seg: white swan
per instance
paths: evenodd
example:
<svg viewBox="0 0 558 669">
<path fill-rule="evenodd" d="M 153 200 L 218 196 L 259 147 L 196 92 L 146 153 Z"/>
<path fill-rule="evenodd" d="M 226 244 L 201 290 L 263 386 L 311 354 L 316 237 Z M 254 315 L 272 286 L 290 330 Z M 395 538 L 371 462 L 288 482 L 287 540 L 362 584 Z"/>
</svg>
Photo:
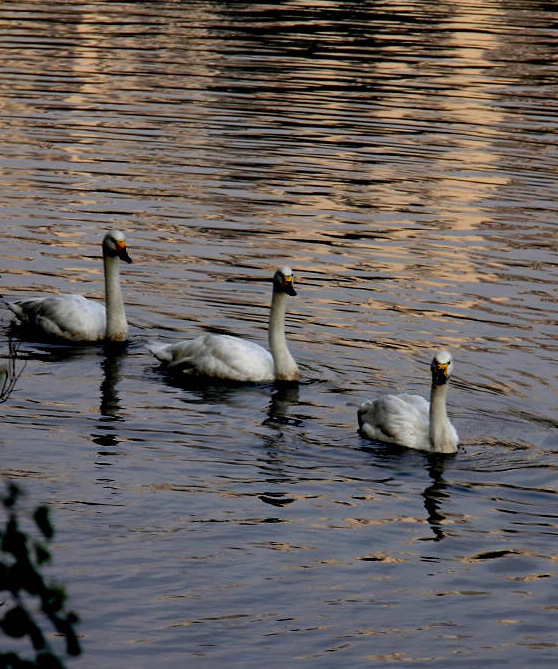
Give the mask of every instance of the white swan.
<svg viewBox="0 0 558 669">
<path fill-rule="evenodd" d="M 291 269 L 285 267 L 276 271 L 273 280 L 273 290 L 269 321 L 268 341 L 270 351 L 250 341 L 237 337 L 218 334 L 204 334 L 192 340 L 167 345 L 156 343 L 147 344 L 147 348 L 171 371 L 180 372 L 187 374 L 242 382 L 299 381 L 299 369 L 288 348 L 284 328 L 286 295 L 296 295 L 293 285 L 293 275 Z"/>
<path fill-rule="evenodd" d="M 7 304 L 29 334 L 43 338 L 79 342 L 90 342 L 104 340 L 121 342 L 127 340 L 128 330 L 119 278 L 119 259 L 129 263 L 133 262 L 128 254 L 123 233 L 118 231 L 111 231 L 105 235 L 102 244 L 104 268 L 105 296 L 106 307 L 100 303 L 87 299 L 80 295 L 66 294 L 20 300 Z"/>
<path fill-rule="evenodd" d="M 405 394 L 399 395 L 388 395 L 363 403 L 358 410 L 358 421 L 361 432 L 370 438 L 379 441 L 393 443 L 417 450 L 439 453 L 455 453 L 459 442 L 457 432 L 447 417 L 446 400 L 449 379 L 453 371 L 452 355 L 446 351 L 438 351 L 431 362 L 432 381 L 430 403 L 421 396 Z"/>
</svg>

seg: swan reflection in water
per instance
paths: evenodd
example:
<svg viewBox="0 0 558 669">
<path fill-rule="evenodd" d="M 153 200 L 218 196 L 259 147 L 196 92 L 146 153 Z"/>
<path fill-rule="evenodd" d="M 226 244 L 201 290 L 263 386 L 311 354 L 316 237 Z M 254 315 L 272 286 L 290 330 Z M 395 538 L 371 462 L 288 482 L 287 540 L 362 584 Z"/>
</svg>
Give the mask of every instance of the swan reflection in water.
<svg viewBox="0 0 558 669">
<path fill-rule="evenodd" d="M 298 417 L 289 415 L 289 411 L 293 405 L 299 404 L 299 396 L 300 390 L 299 385 L 281 384 L 274 389 L 271 396 L 267 410 L 267 417 L 263 422 L 264 425 L 274 424 L 277 425 L 292 425 L 296 426 L 302 424 L 302 419 Z"/>
<path fill-rule="evenodd" d="M 121 378 L 121 371 L 122 363 L 128 352 L 128 346 L 120 344 L 105 344 L 101 350 L 101 366 L 102 376 L 99 388 L 100 402 L 100 416 L 99 425 L 103 431 L 92 434 L 92 442 L 104 448 L 116 449 L 120 441 L 115 423 L 123 421 L 121 402 L 117 388 Z"/>
<path fill-rule="evenodd" d="M 288 435 L 284 428 L 288 426 L 300 426 L 303 422 L 303 418 L 289 414 L 293 406 L 298 406 L 300 389 L 298 385 L 286 384 L 281 384 L 275 387 L 271 395 L 267 409 L 267 417 L 263 420 L 262 425 L 272 428 L 270 432 L 261 436 L 265 453 L 259 465 L 260 470 L 266 482 L 271 488 L 264 491 L 258 496 L 263 503 L 272 507 L 282 507 L 292 504 L 295 500 L 289 493 L 273 488 L 288 484 L 290 489 L 296 478 L 287 462 L 289 458 L 286 454 L 288 450 Z M 266 518 L 266 522 L 280 522 L 275 515 L 271 518 Z"/>
<path fill-rule="evenodd" d="M 399 479 L 398 472 L 417 471 L 422 464 L 425 468 L 430 479 L 429 483 L 420 494 L 427 521 L 433 536 L 422 537 L 422 540 L 438 541 L 444 539 L 447 535 L 445 530 L 447 515 L 443 513 L 443 507 L 450 499 L 449 485 L 444 476 L 445 469 L 451 462 L 446 455 L 434 453 L 421 453 L 396 445 L 364 445 L 361 449 L 374 456 L 374 464 L 384 473 L 380 479 L 374 477 L 373 483 L 384 485 L 387 480 L 390 484 Z M 417 516 L 417 521 L 420 521 L 419 513 L 408 512 Z M 392 475 L 386 474 L 386 470 L 392 470 Z M 416 509 L 416 504 L 410 502 Z"/>
<path fill-rule="evenodd" d="M 427 519 L 434 536 L 432 540 L 438 541 L 446 537 L 443 527 L 446 517 L 441 511 L 444 502 L 449 499 L 448 485 L 443 476 L 447 459 L 437 454 L 430 454 L 427 456 L 428 464 L 428 472 L 433 482 L 426 487 L 422 494 L 424 501 L 424 507 L 427 513 Z"/>
<path fill-rule="evenodd" d="M 114 420 L 124 420 L 120 414 L 121 410 L 120 398 L 116 389 L 121 377 L 121 369 L 122 361 L 127 353 L 127 347 L 105 345 L 103 348 L 103 356 L 101 362 L 102 380 L 100 386 L 100 410 L 101 416 Z"/>
</svg>

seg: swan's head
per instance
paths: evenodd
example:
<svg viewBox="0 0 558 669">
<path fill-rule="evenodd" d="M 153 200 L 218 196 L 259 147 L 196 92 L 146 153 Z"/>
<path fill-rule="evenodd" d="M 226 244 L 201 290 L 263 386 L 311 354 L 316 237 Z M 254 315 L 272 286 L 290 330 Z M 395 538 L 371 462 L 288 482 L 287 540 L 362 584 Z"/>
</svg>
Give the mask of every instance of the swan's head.
<svg viewBox="0 0 558 669">
<path fill-rule="evenodd" d="M 132 263 L 132 260 L 128 254 L 126 246 L 124 234 L 119 231 L 109 231 L 105 236 L 103 240 L 103 255 L 110 257 L 117 257 L 128 263 Z"/>
<path fill-rule="evenodd" d="M 443 350 L 437 352 L 434 357 L 431 364 L 432 380 L 433 385 L 439 386 L 447 383 L 453 372 L 453 362 L 451 354 L 447 351 Z"/>
<path fill-rule="evenodd" d="M 297 294 L 294 288 L 293 281 L 293 271 L 288 267 L 285 267 L 278 269 L 273 278 L 274 291 L 283 292 L 294 297 Z"/>
</svg>

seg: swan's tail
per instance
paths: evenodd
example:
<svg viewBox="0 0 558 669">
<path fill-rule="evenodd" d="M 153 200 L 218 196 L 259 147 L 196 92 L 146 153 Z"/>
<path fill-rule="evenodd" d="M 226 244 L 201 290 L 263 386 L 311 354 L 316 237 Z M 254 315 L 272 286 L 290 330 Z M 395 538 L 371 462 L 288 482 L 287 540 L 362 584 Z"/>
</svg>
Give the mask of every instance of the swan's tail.
<svg viewBox="0 0 558 669">
<path fill-rule="evenodd" d="M 363 426 L 366 421 L 365 414 L 371 403 L 372 402 L 368 401 L 361 404 L 358 408 L 357 412 L 358 424 L 360 430 Z"/>
<path fill-rule="evenodd" d="M 17 316 L 20 317 L 22 316 L 22 312 L 21 308 L 18 303 L 16 303 L 10 302 L 2 296 L 0 296 L 0 301 Z"/>
<path fill-rule="evenodd" d="M 172 361 L 172 354 L 170 350 L 168 345 L 160 342 L 153 341 L 145 344 L 145 346 L 156 358 L 162 362 L 168 363 Z"/>
</svg>

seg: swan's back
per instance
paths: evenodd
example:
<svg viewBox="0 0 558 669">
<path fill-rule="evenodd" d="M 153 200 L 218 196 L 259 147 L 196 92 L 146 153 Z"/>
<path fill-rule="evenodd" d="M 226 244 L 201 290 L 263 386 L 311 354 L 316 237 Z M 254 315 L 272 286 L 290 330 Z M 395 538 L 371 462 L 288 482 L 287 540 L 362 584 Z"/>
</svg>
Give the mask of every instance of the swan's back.
<svg viewBox="0 0 558 669">
<path fill-rule="evenodd" d="M 229 335 L 207 334 L 200 336 L 193 340 L 166 345 L 151 343 L 146 346 L 172 372 L 182 372 L 195 375 L 246 382 L 266 382 L 274 380 L 275 376 L 273 359 L 270 353 L 262 347 L 253 342 Z"/>
<path fill-rule="evenodd" d="M 104 338 L 106 326 L 106 315 L 104 306 L 80 295 L 69 294 L 51 296 L 43 298 L 32 298 L 15 302 L 8 305 L 24 326 L 40 332 L 47 338 L 57 338 L 74 341 L 96 341 Z"/>
<path fill-rule="evenodd" d="M 429 434 L 429 402 L 419 395 L 401 394 L 403 395 L 386 395 L 365 403 L 359 407 L 358 414 L 359 427 L 364 434 L 370 438 L 379 441 L 397 444 L 419 450 L 431 450 Z"/>
</svg>

